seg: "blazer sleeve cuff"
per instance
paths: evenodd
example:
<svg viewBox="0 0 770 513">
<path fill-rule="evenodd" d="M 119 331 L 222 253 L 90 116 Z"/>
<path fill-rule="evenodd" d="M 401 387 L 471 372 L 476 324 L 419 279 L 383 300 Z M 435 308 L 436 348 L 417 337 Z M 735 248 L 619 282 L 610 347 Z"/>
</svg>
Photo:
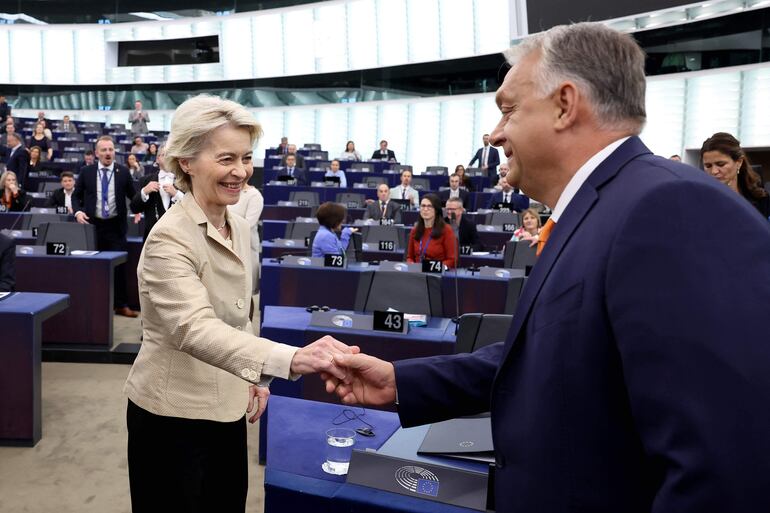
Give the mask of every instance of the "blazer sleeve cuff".
<svg viewBox="0 0 770 513">
<path fill-rule="evenodd" d="M 294 346 L 278 343 L 276 343 L 265 360 L 261 374 L 284 379 L 290 379 L 294 380 L 298 379 L 300 375 L 291 373 L 291 363 L 295 353 L 299 348 Z"/>
</svg>

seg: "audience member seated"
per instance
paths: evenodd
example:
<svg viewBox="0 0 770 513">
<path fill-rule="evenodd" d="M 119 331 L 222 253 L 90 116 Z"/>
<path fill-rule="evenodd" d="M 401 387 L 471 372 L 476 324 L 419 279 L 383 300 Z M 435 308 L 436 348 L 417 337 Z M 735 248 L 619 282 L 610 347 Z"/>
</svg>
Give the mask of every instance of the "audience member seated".
<svg viewBox="0 0 770 513">
<path fill-rule="evenodd" d="M 284 137 L 281 138 L 281 141 L 277 148 L 277 154 L 282 155 L 284 155 L 288 154 L 288 138 L 284 136 Z"/>
<path fill-rule="evenodd" d="M 509 171 L 509 167 L 507 162 L 504 162 L 499 165 L 498 170 L 498 174 L 495 181 L 494 189 L 499 191 L 503 189 L 503 184 L 506 180 L 507 175 Z M 514 192 L 518 192 L 518 190 L 514 189 Z"/>
<path fill-rule="evenodd" d="M 471 247 L 473 251 L 480 249 L 480 245 L 478 232 L 475 223 L 463 215 L 465 211 L 462 200 L 457 197 L 447 199 L 445 211 L 448 221 L 453 230 L 455 236 L 459 241 L 460 247 Z"/>
<path fill-rule="evenodd" d="M 45 126 L 41 121 L 35 124 L 34 132 L 31 137 L 29 147 L 35 146 L 39 147 L 45 160 L 48 161 L 52 160 L 53 150 L 48 137 L 44 134 Z"/>
<path fill-rule="evenodd" d="M 512 211 L 521 212 L 529 207 L 529 199 L 525 196 L 514 192 L 512 187 L 508 181 L 504 181 L 501 185 L 503 190 L 493 193 L 488 202 L 487 207 L 491 209 L 506 208 Z"/>
<path fill-rule="evenodd" d="M 489 134 L 483 134 L 483 146 L 477 150 L 476 154 L 468 164 L 469 168 L 473 166 L 474 162 L 478 162 L 478 167 L 485 171 L 487 171 L 486 176 L 493 177 L 495 176 L 497 167 L 500 163 L 500 157 L 497 149 L 491 146 L 489 141 L 490 137 Z"/>
<path fill-rule="evenodd" d="M 133 144 L 130 150 L 130 153 L 135 154 L 143 154 L 147 153 L 148 149 L 148 144 L 144 142 L 142 136 L 135 136 L 133 140 Z"/>
<path fill-rule="evenodd" d="M 161 147 L 158 157 L 159 170 L 143 176 L 139 184 L 139 190 L 132 199 L 130 207 L 132 212 L 144 214 L 144 240 L 146 240 L 152 228 L 171 206 L 183 199 L 184 193 L 176 189 L 174 174 L 165 170 L 163 161 L 164 155 L 164 147 Z"/>
<path fill-rule="evenodd" d="M 455 169 L 454 174 L 460 177 L 460 185 L 470 192 L 473 192 L 474 188 L 470 177 L 466 176 L 465 169 L 464 165 L 458 164 Z"/>
<path fill-rule="evenodd" d="M 148 145 L 148 149 L 142 160 L 143 163 L 148 164 L 155 164 L 157 159 L 158 147 L 157 143 L 153 142 Z"/>
<path fill-rule="evenodd" d="M 70 117 L 66 114 L 63 118 L 61 125 L 59 125 L 58 130 L 62 132 L 69 133 L 79 133 L 76 125 L 70 121 Z"/>
<path fill-rule="evenodd" d="M 442 205 L 446 205 L 448 199 L 453 198 L 458 198 L 462 203 L 464 208 L 468 208 L 469 197 L 469 193 L 460 187 L 460 176 L 454 174 L 449 177 L 449 189 L 446 189 L 439 192 L 439 196 L 442 201 Z"/>
<path fill-rule="evenodd" d="M 74 191 L 75 183 L 74 174 L 70 171 L 63 171 L 60 175 L 61 188 L 54 191 L 49 199 L 48 198 L 47 206 L 56 208 L 61 207 L 66 207 L 69 214 L 73 214 L 74 212 L 72 206 L 72 195 Z"/>
<path fill-rule="evenodd" d="M 21 212 L 27 209 L 28 205 L 26 192 L 21 189 L 18 183 L 16 174 L 12 171 L 5 170 L 0 177 L 0 204 L 9 212 Z"/>
<path fill-rule="evenodd" d="M 669 160 L 681 162 L 682 160 L 680 155 L 676 154 L 669 156 Z"/>
<path fill-rule="evenodd" d="M 388 143 L 385 139 L 380 142 L 380 146 L 379 150 L 375 150 L 372 155 L 371 160 L 384 160 L 392 162 L 396 162 L 396 157 L 393 151 L 388 149 Z"/>
<path fill-rule="evenodd" d="M 334 177 L 339 178 L 340 182 L 339 186 L 342 188 L 347 188 L 347 182 L 345 173 L 340 168 L 340 163 L 337 159 L 330 161 L 330 168 L 326 172 L 324 176 L 327 177 Z"/>
<path fill-rule="evenodd" d="M 80 163 L 79 167 L 81 168 L 87 166 L 93 165 L 95 162 L 95 155 L 93 151 L 94 150 L 86 150 L 84 154 L 84 160 Z"/>
<path fill-rule="evenodd" d="M 409 200 L 412 208 L 417 208 L 419 205 L 419 194 L 415 189 L 411 187 L 412 172 L 409 170 L 403 170 L 401 174 L 401 184 L 390 190 L 390 199 Z"/>
<path fill-rule="evenodd" d="M 264 206 L 264 199 L 259 189 L 248 184 L 248 182 L 244 181 L 239 200 L 235 205 L 228 205 L 228 210 L 232 213 L 241 216 L 249 223 L 251 230 L 250 244 L 251 248 L 252 282 L 253 287 L 252 294 L 258 293 L 259 289 L 260 242 L 259 231 L 259 222 Z"/>
<path fill-rule="evenodd" d="M 343 160 L 361 161 L 362 159 L 361 155 L 355 148 L 355 143 L 352 141 L 347 141 L 345 151 L 341 153 L 340 159 Z"/>
<path fill-rule="evenodd" d="M 312 247 L 312 257 L 322 257 L 328 254 L 339 255 L 344 255 L 349 243 L 352 233 L 358 232 L 356 228 L 347 227 L 342 230 L 342 225 L 347 215 L 347 211 L 344 206 L 333 202 L 324 202 L 318 209 L 316 215 L 320 225 L 319 229 L 315 236 Z"/>
<path fill-rule="evenodd" d="M 36 123 L 43 123 L 43 127 L 45 131 L 45 129 L 49 129 L 53 126 L 52 125 L 51 121 L 45 117 L 45 115 L 44 111 L 39 111 L 37 116 Z"/>
<path fill-rule="evenodd" d="M 15 288 L 15 240 L 0 233 L 0 292 L 13 292 Z"/>
<path fill-rule="evenodd" d="M 41 167 L 41 148 L 38 146 L 33 146 L 29 148 L 29 157 L 28 172 L 35 172 L 40 171 Z"/>
<path fill-rule="evenodd" d="M 448 269 L 456 266 L 457 253 L 456 240 L 453 229 L 445 222 L 441 214 L 442 209 L 440 200 L 437 195 L 429 193 L 422 198 L 420 204 L 420 215 L 409 236 L 407 256 L 407 263 L 417 263 L 427 260 L 441 261 Z"/>
<path fill-rule="evenodd" d="M 126 165 L 130 173 L 133 180 L 138 180 L 144 176 L 144 168 L 139 162 L 137 155 L 133 153 L 131 153 L 127 156 Z"/>
<path fill-rule="evenodd" d="M 29 161 L 29 155 L 27 150 L 22 144 L 20 135 L 16 133 L 7 135 L 7 147 L 6 170 L 14 172 L 19 182 L 23 185 L 26 178 Z"/>
<path fill-rule="evenodd" d="M 382 222 L 382 220 L 391 221 L 395 224 L 401 224 L 401 204 L 390 201 L 390 189 L 388 185 L 383 183 L 378 185 L 377 190 L 378 201 L 374 202 L 367 200 L 367 206 L 363 216 L 364 220 L 371 219 Z"/>
<path fill-rule="evenodd" d="M 760 176 L 753 170 L 748 159 L 738 140 L 729 133 L 720 132 L 715 134 L 704 142 L 701 149 L 701 157 L 705 171 L 740 195 L 748 201 L 766 218 L 770 217 L 770 198 L 767 191 L 763 187 Z"/>
<path fill-rule="evenodd" d="M 304 156 L 297 154 L 297 148 L 295 144 L 288 144 L 287 148 L 287 152 L 282 158 L 281 163 L 283 166 L 287 166 L 287 160 L 289 156 L 293 156 L 295 159 L 295 166 L 302 169 L 305 169 L 305 165 Z"/>
<path fill-rule="evenodd" d="M 2 144 L 2 156 L 5 157 L 7 156 L 5 150 L 7 147 L 7 135 L 16 133 L 16 128 L 14 123 L 12 119 L 8 119 L 3 127 L 3 134 L 0 138 L 0 144 Z"/>
<path fill-rule="evenodd" d="M 528 208 L 521 213 L 522 226 L 516 230 L 515 230 L 511 239 L 513 241 L 528 240 L 534 242 L 538 242 L 541 225 L 541 220 L 537 211 L 532 208 Z"/>
<path fill-rule="evenodd" d="M 296 161 L 296 156 L 292 154 L 287 154 L 285 160 L 285 167 L 284 174 L 293 178 L 296 180 L 297 185 L 309 185 L 309 179 L 308 175 L 305 170 L 297 166 Z"/>
<path fill-rule="evenodd" d="M 143 110 L 143 106 L 141 100 L 135 100 L 135 109 L 129 114 L 128 121 L 131 125 L 131 134 L 146 134 L 148 130 L 147 124 L 150 120 L 149 114 Z"/>
</svg>

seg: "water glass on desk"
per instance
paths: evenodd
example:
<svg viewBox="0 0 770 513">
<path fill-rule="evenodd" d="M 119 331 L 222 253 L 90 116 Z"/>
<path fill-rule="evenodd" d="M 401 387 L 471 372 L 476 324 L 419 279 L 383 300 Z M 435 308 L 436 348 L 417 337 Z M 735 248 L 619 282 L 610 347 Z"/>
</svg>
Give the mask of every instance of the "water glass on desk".
<svg viewBox="0 0 770 513">
<path fill-rule="evenodd" d="M 325 472 L 335 475 L 347 475 L 353 446 L 355 442 L 356 433 L 353 429 L 339 428 L 334 428 L 326 431 L 326 460 L 321 467 Z"/>
</svg>

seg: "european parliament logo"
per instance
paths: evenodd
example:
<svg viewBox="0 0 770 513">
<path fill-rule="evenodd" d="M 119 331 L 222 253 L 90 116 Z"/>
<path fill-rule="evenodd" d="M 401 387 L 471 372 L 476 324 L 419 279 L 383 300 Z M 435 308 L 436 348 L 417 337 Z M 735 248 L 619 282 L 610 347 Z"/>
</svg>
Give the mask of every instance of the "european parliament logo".
<svg viewBox="0 0 770 513">
<path fill-rule="evenodd" d="M 433 472 L 418 466 L 410 466 L 401 467 L 395 471 L 395 479 L 398 484 L 405 489 L 414 493 L 437 497 L 439 492 L 439 479 Z"/>
</svg>

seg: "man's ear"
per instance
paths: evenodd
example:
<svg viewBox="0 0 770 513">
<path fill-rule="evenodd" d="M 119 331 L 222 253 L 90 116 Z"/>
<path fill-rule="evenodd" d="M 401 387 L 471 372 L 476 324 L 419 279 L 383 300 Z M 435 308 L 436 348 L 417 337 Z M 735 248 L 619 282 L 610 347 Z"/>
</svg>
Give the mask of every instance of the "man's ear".
<svg viewBox="0 0 770 513">
<path fill-rule="evenodd" d="M 552 98 L 555 116 L 554 121 L 554 128 L 558 131 L 564 130 L 573 126 L 576 122 L 581 102 L 583 98 L 576 86 L 573 82 L 568 81 L 561 84 L 553 94 Z"/>
</svg>

